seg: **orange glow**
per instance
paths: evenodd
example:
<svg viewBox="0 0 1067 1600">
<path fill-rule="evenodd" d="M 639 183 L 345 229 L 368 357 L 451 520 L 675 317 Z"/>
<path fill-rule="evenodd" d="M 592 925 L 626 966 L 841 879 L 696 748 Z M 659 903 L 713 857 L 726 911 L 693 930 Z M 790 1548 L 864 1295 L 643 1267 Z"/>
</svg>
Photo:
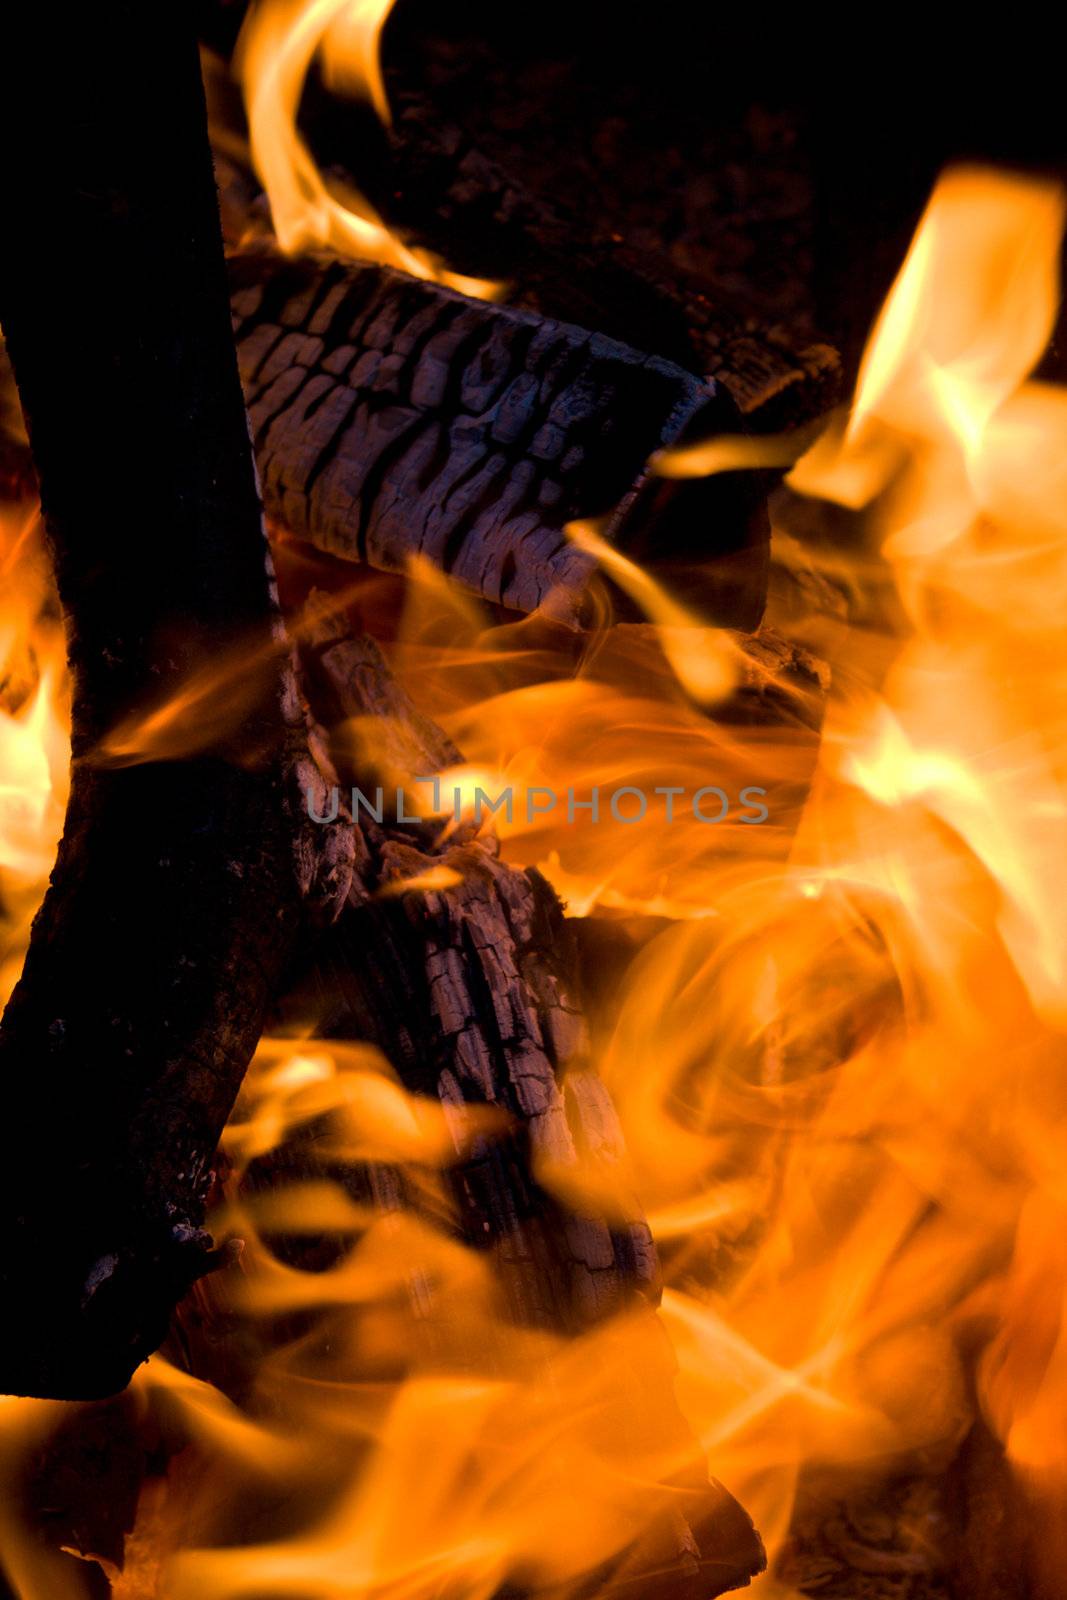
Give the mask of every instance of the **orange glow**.
<svg viewBox="0 0 1067 1600">
<path fill-rule="evenodd" d="M 639 568 L 584 527 L 570 530 L 608 563 L 619 587 L 628 586 L 651 623 L 622 625 L 585 637 L 576 664 L 574 636 L 538 618 L 496 628 L 475 598 L 450 588 L 420 563 L 412 567 L 401 636 L 392 653 L 393 665 L 422 708 L 436 717 L 469 760 L 462 771 L 441 773 L 441 802 L 446 810 L 458 784 L 469 815 L 478 784 L 493 798 L 512 789 L 512 814 L 483 812 L 483 826 L 499 838 L 505 858 L 542 869 L 575 915 L 595 909 L 689 918 L 715 916 L 715 884 L 743 860 L 770 863 L 786 854 L 815 761 L 817 738 L 805 721 L 819 700 L 817 679 L 784 673 L 780 659 L 726 631 L 710 629 Z M 772 693 L 784 711 L 772 727 L 745 721 L 744 700 Z M 702 820 L 693 811 L 692 797 L 708 786 L 721 789 L 731 802 L 719 822 L 724 803 L 707 795 Z M 741 798 L 750 787 L 776 797 L 765 822 L 754 826 L 761 797 Z M 614 792 L 630 787 L 641 794 L 621 797 L 612 810 Z M 589 808 L 598 790 L 596 819 Z"/>
<path fill-rule="evenodd" d="M 119 767 L 152 761 L 184 759 L 217 744 L 230 746 L 258 707 L 281 655 L 290 648 L 283 636 L 265 643 L 247 641 L 220 651 L 210 663 L 186 674 L 179 688 L 158 704 L 125 717 L 104 736 L 90 758 L 99 765 Z"/>
<path fill-rule="evenodd" d="M 816 444 L 791 475 L 799 492 L 868 510 L 867 527 L 880 538 L 908 624 L 890 656 L 882 639 L 851 628 L 842 644 L 816 779 L 788 868 L 723 880 L 715 899 L 719 920 L 672 928 L 647 947 L 629 986 L 604 1071 L 619 1107 L 641 1193 L 670 1218 L 729 1178 L 730 1203 L 687 1237 L 686 1266 L 724 1249 L 737 1265 L 704 1296 L 669 1294 L 664 1313 L 680 1353 L 685 1400 L 719 1469 L 746 1501 L 773 1547 L 787 1532 L 795 1476 L 809 1463 L 946 1461 L 971 1420 L 963 1353 L 977 1326 L 989 1343 L 979 1366 L 979 1403 L 1022 1473 L 1051 1506 L 1067 1485 L 1062 1447 L 1065 1265 L 1062 1247 L 1062 1035 L 1067 997 L 1062 871 L 1067 845 L 1066 669 L 1061 622 L 1067 591 L 1067 534 L 1062 483 L 1067 414 L 1062 393 L 1026 380 L 1054 323 L 1063 196 L 1055 187 L 968 169 L 942 179 L 868 350 L 851 419 Z"/>
<path fill-rule="evenodd" d="M 701 478 L 722 472 L 779 467 L 792 467 L 824 430 L 827 421 L 820 419 L 789 432 L 777 435 L 738 435 L 722 436 L 696 444 L 661 449 L 650 458 L 649 466 L 658 475 L 667 478 Z"/>
</svg>

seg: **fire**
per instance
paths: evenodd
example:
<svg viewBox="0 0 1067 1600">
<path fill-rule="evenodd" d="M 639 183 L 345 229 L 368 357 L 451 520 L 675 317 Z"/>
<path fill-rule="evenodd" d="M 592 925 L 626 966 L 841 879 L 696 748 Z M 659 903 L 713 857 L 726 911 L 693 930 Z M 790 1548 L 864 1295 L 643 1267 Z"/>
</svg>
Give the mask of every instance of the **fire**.
<svg viewBox="0 0 1067 1600">
<path fill-rule="evenodd" d="M 473 597 L 453 590 L 422 564 L 413 567 L 392 664 L 418 702 L 453 738 L 470 763 L 462 773 L 441 773 L 442 803 L 460 786 L 469 813 L 477 783 L 494 799 L 511 792 L 514 804 L 483 818 L 500 840 L 505 857 L 543 870 L 575 915 L 601 908 L 640 915 L 715 916 L 713 884 L 754 853 L 767 863 L 786 853 L 814 764 L 817 738 L 807 717 L 821 696 L 818 678 L 782 674 L 779 659 L 755 646 L 745 651 L 736 635 L 703 627 L 698 616 L 585 526 L 570 532 L 604 559 L 620 588 L 627 588 L 651 620 L 590 633 L 583 641 L 537 617 L 500 628 Z M 731 695 L 772 689 L 783 711 L 772 727 L 721 714 Z M 755 821 L 772 794 L 777 802 L 761 824 Z M 693 797 L 714 788 L 727 799 L 708 793 L 694 810 Z"/>
<path fill-rule="evenodd" d="M 38 508 L 22 506 L 7 512 L 0 526 L 0 573 L 6 588 L 0 607 L 0 1003 L 6 1002 L 21 969 L 32 917 L 40 902 L 55 856 L 66 804 L 70 753 L 68 693 L 64 636 L 51 591 L 40 536 Z"/>
<path fill-rule="evenodd" d="M 276 238 L 285 253 L 324 248 L 337 254 L 393 266 L 421 278 L 429 278 L 479 298 L 494 298 L 500 288 L 489 282 L 449 272 L 425 250 L 407 247 L 385 224 L 368 201 L 349 184 L 331 183 L 320 171 L 297 126 L 300 101 L 309 68 L 317 56 L 322 59 L 327 81 L 369 101 L 383 122 L 389 123 L 389 107 L 379 59 L 379 40 L 394 0 L 259 0 L 250 12 L 241 37 L 240 56 L 253 161 L 268 194 Z"/>
<path fill-rule="evenodd" d="M 459 1127 L 436 1106 L 402 1092 L 382 1058 L 367 1048 L 268 1039 L 250 1072 L 225 1144 L 234 1168 L 215 1228 L 240 1234 L 246 1246 L 223 1305 L 207 1294 L 208 1347 L 213 1319 L 238 1317 L 261 1357 L 241 1407 L 163 1358 L 152 1361 L 133 1382 L 142 1429 L 171 1440 L 170 1495 L 149 1483 L 116 1594 L 239 1599 L 269 1593 L 328 1597 L 462 1594 L 488 1600 L 517 1575 L 551 1593 L 671 1518 L 682 1492 L 667 1482 L 688 1465 L 692 1444 L 656 1422 L 657 1386 L 670 1382 L 661 1333 L 646 1314 L 620 1319 L 575 1342 L 514 1326 L 503 1319 L 486 1259 L 449 1238 L 438 1171 L 473 1139 L 492 1135 L 492 1122 L 475 1111 Z M 316 1162 L 372 1159 L 403 1163 L 405 1187 L 417 1183 L 418 1205 L 384 1209 L 355 1201 L 335 1175 L 285 1185 L 255 1182 L 255 1165 L 312 1118 Z M 265 1527 L 262 1536 L 227 1545 L 227 1531 L 242 1505 Z M 283 1502 L 291 1536 L 278 1538 L 277 1507 Z M 303 1247 L 316 1269 L 296 1265 Z M 321 1241 L 335 1240 L 324 1261 Z"/>
<path fill-rule="evenodd" d="M 1062 1505 L 1064 1270 L 1059 1135 L 1064 1095 L 1059 1061 L 1067 986 L 1061 861 L 1067 848 L 1067 756 L 1061 623 L 1067 565 L 1062 483 L 1065 414 L 1062 392 L 1026 380 L 1052 329 L 1065 198 L 1054 186 L 964 169 L 943 177 L 869 346 L 850 418 L 830 428 L 791 474 L 795 490 L 864 511 L 864 530 L 880 539 L 905 621 L 898 643 L 850 629 L 841 651 L 814 787 L 788 868 L 719 884 L 718 921 L 674 927 L 651 944 L 634 972 L 604 1069 L 619 1106 L 642 1191 L 657 1208 L 685 1208 L 728 1176 L 734 1203 L 685 1241 L 688 1272 L 726 1251 L 732 1269 L 706 1277 L 703 1294 L 669 1294 L 664 1311 L 682 1360 L 684 1395 L 719 1468 L 751 1507 L 773 1546 L 786 1537 L 796 1473 L 811 1465 L 946 1460 L 972 1419 L 963 1352 L 982 1339 L 976 1402 L 1041 1505 Z"/>
<path fill-rule="evenodd" d="M 1046 1538 L 1041 1593 L 1063 1592 L 1067 1343 L 1062 1037 L 1067 1013 L 1067 722 L 1062 622 L 1067 598 L 1067 393 L 1030 378 L 1053 326 L 1065 196 L 1053 185 L 964 168 L 942 177 L 873 335 L 850 413 L 833 421 L 791 470 L 793 493 L 851 510 L 857 550 L 825 556 L 826 572 L 864 600 L 851 624 L 825 628 L 834 680 L 817 754 L 809 728 L 715 720 L 746 670 L 801 707 L 804 691 L 670 603 L 646 576 L 617 561 L 652 622 L 576 640 L 542 619 L 495 627 L 475 603 L 425 576 L 413 580 L 392 664 L 465 753 L 453 777 L 467 803 L 477 785 L 765 786 L 771 822 L 668 823 L 663 808 L 641 828 L 492 817 L 506 853 L 549 872 L 576 912 L 615 913 L 637 950 L 597 1061 L 626 1134 L 627 1161 L 539 1175 L 579 1207 L 637 1193 L 663 1246 L 667 1285 L 661 1315 L 623 1315 L 570 1342 L 507 1323 L 486 1258 L 456 1242 L 443 1170 L 500 1125 L 410 1095 L 375 1051 L 313 1038 L 264 1041 L 225 1139 L 230 1172 L 212 1221 L 217 1235 L 245 1241 L 241 1259 L 195 1297 L 193 1376 L 157 1358 L 134 1381 L 139 1427 L 171 1452 L 166 1475 L 147 1480 L 116 1596 L 249 1600 L 264 1596 L 490 1600 L 507 1585 L 558 1600 L 598 1591 L 596 1573 L 623 1574 L 635 1540 L 653 1548 L 695 1451 L 661 1422 L 673 1378 L 699 1447 L 762 1528 L 773 1562 L 752 1591 L 766 1600 L 799 1600 L 789 1547 L 797 1493 L 811 1475 L 943 1474 L 977 1417 L 999 1438 Z M 245 57 L 264 170 L 277 158 L 276 221 L 293 199 L 291 243 L 339 241 L 333 201 L 306 223 L 324 192 L 293 129 L 300 81 L 340 7 L 289 6 L 289 43 L 271 32 L 283 8 L 259 7 Z M 0 733 L 26 742 L 20 836 L 4 829 L 4 860 L 40 862 L 52 771 L 40 675 Z M 26 1409 L 3 1421 L 5 1474 L 58 1422 L 53 1408 Z M 385 96 L 369 65 L 387 6 L 353 10 L 352 56 L 381 113 Z M 0 1555 L 15 1573 L 30 1560 L 18 1527 L 1 1522 Z M 373 1159 L 389 1176 L 373 1194 L 345 1180 L 346 1166 Z M 732 461 L 713 451 L 662 471 L 719 470 Z M 426 870 L 425 888 L 449 883 L 448 867 Z M 798 553 L 782 528 L 780 559 Z"/>
<path fill-rule="evenodd" d="M 1056 865 L 1067 847 L 1060 638 L 1067 534 L 1062 518 L 1063 394 L 1028 378 L 1053 323 L 1063 196 L 1049 186 L 963 170 L 944 177 L 871 343 L 852 415 L 836 420 L 792 471 L 795 492 L 853 508 L 868 542 L 849 569 L 827 563 L 855 589 L 891 576 L 896 599 L 881 627 L 843 629 L 833 652 L 834 686 L 805 814 L 785 864 L 770 833 L 736 828 L 713 837 L 653 826 L 649 834 L 492 822 L 509 854 L 543 865 L 579 912 L 598 905 L 683 918 L 647 943 L 629 974 L 613 1036 L 600 1063 L 623 1122 L 630 1163 L 613 1181 L 636 1187 L 669 1254 L 663 1317 L 679 1360 L 684 1407 L 716 1469 L 754 1512 L 780 1567 L 755 1589 L 780 1600 L 797 1592 L 785 1575 L 796 1487 L 810 1470 L 939 1472 L 981 1413 L 1042 1506 L 1063 1491 L 1063 1192 L 1056 1130 L 1064 1101 L 1058 1063 L 1064 996 L 1062 897 Z M 473 603 L 425 580 L 415 585 L 393 661 L 479 769 L 523 783 L 643 782 L 735 773 L 764 779 L 771 797 L 808 770 L 782 733 L 750 736 L 707 718 L 660 634 L 637 629 L 589 644 L 576 672 L 559 670 L 558 643 L 539 621 L 495 629 Z M 540 1530 L 522 1515 L 507 1536 L 513 1562 Z M 640 591 L 658 627 L 673 625 L 648 585 Z M 603 1204 L 612 1173 L 594 1172 L 585 1191 Z M 465 1525 L 460 1495 L 437 1555 Z M 731 660 L 729 641 L 707 637 L 709 659 Z"/>
</svg>

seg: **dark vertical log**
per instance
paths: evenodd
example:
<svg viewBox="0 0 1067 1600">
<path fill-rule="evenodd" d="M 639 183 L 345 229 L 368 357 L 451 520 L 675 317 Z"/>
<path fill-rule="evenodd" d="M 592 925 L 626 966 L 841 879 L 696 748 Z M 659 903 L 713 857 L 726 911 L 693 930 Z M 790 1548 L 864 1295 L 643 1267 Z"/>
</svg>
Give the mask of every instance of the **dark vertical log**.
<svg viewBox="0 0 1067 1600">
<path fill-rule="evenodd" d="M 15 223 L 0 260 L 0 308 L 35 458 L 74 670 L 73 791 L 53 883 L 35 925 L 24 973 L 0 1026 L 0 1086 L 7 1120 L 0 1198 L 0 1275 L 5 1307 L 0 1339 L 0 1391 L 68 1397 L 115 1391 L 162 1338 L 172 1303 L 206 1264 L 211 1240 L 200 1230 L 212 1153 L 258 1034 L 271 985 L 297 923 L 289 680 L 232 342 L 218 213 L 192 22 L 177 0 L 110 0 L 90 7 L 24 8 L 5 19 L 4 215 Z M 199 728 L 195 706 L 181 731 L 184 761 L 160 747 L 119 768 L 98 763 L 99 742 L 121 718 L 173 695 L 191 676 L 233 650 L 248 652 L 247 692 L 217 728 Z"/>
</svg>

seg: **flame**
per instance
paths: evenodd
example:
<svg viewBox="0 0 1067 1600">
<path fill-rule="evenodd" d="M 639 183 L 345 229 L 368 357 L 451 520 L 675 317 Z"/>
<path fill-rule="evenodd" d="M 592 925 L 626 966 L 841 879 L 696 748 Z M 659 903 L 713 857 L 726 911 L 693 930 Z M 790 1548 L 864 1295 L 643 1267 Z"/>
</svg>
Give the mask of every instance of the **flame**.
<svg viewBox="0 0 1067 1600">
<path fill-rule="evenodd" d="M 735 653 L 728 633 L 715 632 L 701 625 L 699 616 L 667 592 L 662 585 L 604 539 L 590 524 L 577 522 L 569 525 L 566 533 L 579 548 L 596 557 L 601 566 L 656 625 L 666 658 L 679 682 L 699 704 L 708 706 L 725 699 L 736 682 Z"/>
<path fill-rule="evenodd" d="M 946 1463 L 973 1419 L 964 1355 L 979 1339 L 977 1402 L 1053 1527 L 1064 1506 L 1064 1308 L 1061 1043 L 1067 994 L 1061 861 L 1067 848 L 1066 671 L 1059 632 L 1067 587 L 1067 530 L 1061 486 L 1067 421 L 1062 392 L 1028 379 L 1054 324 L 1064 196 L 1056 186 L 968 168 L 943 176 L 874 333 L 850 416 L 829 429 L 791 473 L 795 490 L 860 511 L 888 566 L 905 623 L 898 642 L 850 628 L 841 648 L 814 786 L 788 867 L 719 883 L 717 920 L 674 927 L 648 946 L 633 974 L 604 1067 L 625 1128 L 639 1189 L 658 1212 L 686 1215 L 726 1177 L 731 1201 L 690 1231 L 683 1259 L 690 1276 L 709 1258 L 731 1261 L 696 1298 L 673 1290 L 664 1310 L 680 1355 L 686 1404 L 719 1468 L 755 1512 L 773 1548 L 786 1539 L 797 1475 L 812 1464 Z"/>
<path fill-rule="evenodd" d="M 827 419 L 819 418 L 790 432 L 776 435 L 745 435 L 721 436 L 697 443 L 660 449 L 649 460 L 649 468 L 658 475 L 670 479 L 701 478 L 724 472 L 793 466 L 824 431 Z"/>
<path fill-rule="evenodd" d="M 377 892 L 379 897 L 388 898 L 405 894 L 414 891 L 427 891 L 442 890 L 457 886 L 463 881 L 462 876 L 452 868 L 441 864 L 404 878 L 398 878 L 383 885 Z"/>
<path fill-rule="evenodd" d="M 655 624 L 588 642 L 576 663 L 542 620 L 495 628 L 473 602 L 417 575 L 393 662 L 477 767 L 521 784 L 695 782 L 711 774 L 766 781 L 772 808 L 788 783 L 812 790 L 787 860 L 771 832 L 671 833 L 660 812 L 646 840 L 611 826 L 568 829 L 556 815 L 532 827 L 493 818 L 506 853 L 545 868 L 579 914 L 597 907 L 681 918 L 641 947 L 601 1062 L 630 1150 L 625 1169 L 540 1174 L 577 1206 L 637 1190 L 670 1254 L 663 1316 L 681 1366 L 679 1393 L 715 1468 L 755 1514 L 773 1552 L 785 1552 L 798 1484 L 811 1471 L 943 1471 L 980 1411 L 1041 1507 L 1062 1506 L 1065 1276 L 1059 1143 L 1066 941 L 1058 865 L 1067 847 L 1061 631 L 1067 542 L 1062 485 L 1067 404 L 1061 391 L 1028 378 L 1053 324 L 1063 196 L 1052 186 L 970 169 L 944 175 L 874 335 L 850 416 L 835 419 L 792 471 L 795 492 L 851 508 L 867 542 L 850 565 L 835 553 L 827 571 L 860 596 L 891 579 L 899 625 L 853 623 L 835 636 L 833 691 L 815 772 L 779 728 L 764 734 L 705 717 L 659 629 L 671 623 L 642 573 L 633 588 Z M 735 646 L 687 621 L 704 650 L 736 662 Z M 797 1594 L 780 1567 L 753 1590 L 782 1599 Z"/>
<path fill-rule="evenodd" d="M 226 1138 L 233 1171 L 213 1226 L 219 1234 L 238 1230 L 246 1245 L 220 1304 L 203 1298 L 201 1316 L 241 1320 L 245 1339 L 265 1351 L 241 1405 L 164 1358 L 155 1358 L 134 1377 L 135 1429 L 171 1452 L 168 1476 L 147 1481 L 122 1571 L 105 1561 L 118 1595 L 238 1600 L 268 1593 L 329 1597 L 461 1594 L 489 1599 L 515 1574 L 551 1593 L 623 1551 L 658 1519 L 670 1521 L 680 1490 L 669 1485 L 693 1448 L 656 1420 L 656 1386 L 666 1347 L 647 1313 L 623 1317 L 574 1342 L 505 1322 L 485 1259 L 451 1239 L 436 1171 L 462 1154 L 471 1138 L 493 1137 L 493 1121 L 476 1111 L 444 1125 L 440 1108 L 401 1091 L 383 1059 L 369 1048 L 280 1039 L 262 1043 Z M 257 1160 L 277 1158 L 300 1129 L 314 1129 L 315 1160 L 402 1162 L 406 1182 L 423 1173 L 417 1206 L 383 1210 L 353 1201 L 339 1175 L 285 1187 L 253 1181 Z M 53 1437 L 66 1408 L 29 1405 L 2 1432 L 15 1482 L 28 1453 Z M 303 1271 L 282 1257 L 303 1238 L 314 1251 L 325 1232 L 339 1241 L 330 1264 Z M 23 1547 L 0 1519 L 0 1554 L 17 1571 Z M 231 1542 L 227 1535 L 249 1514 L 262 1533 Z M 269 1332 L 278 1317 L 287 1318 L 288 1340 Z M 283 1503 L 286 1534 L 276 1524 Z"/>
<path fill-rule="evenodd" d="M 259 0 L 250 11 L 241 35 L 239 55 L 253 162 L 268 194 L 275 233 L 282 250 L 289 254 L 323 248 L 340 255 L 387 264 L 421 278 L 433 279 L 471 296 L 492 300 L 501 292 L 498 284 L 449 272 L 425 250 L 409 248 L 385 224 L 365 198 L 350 186 L 327 183 L 296 126 L 300 102 L 309 67 L 321 55 L 327 80 L 368 101 L 386 125 L 391 120 L 379 56 L 379 41 L 394 0 Z"/>
<path fill-rule="evenodd" d="M 25 506 L 7 511 L 0 523 L 0 571 L 5 587 L 0 607 L 0 1003 L 5 1003 L 20 972 L 32 918 L 50 874 L 62 828 L 69 781 L 69 698 L 64 637 L 47 575 L 38 508 Z"/>
<path fill-rule="evenodd" d="M 544 871 L 575 915 L 600 907 L 647 916 L 714 917 L 714 884 L 742 858 L 772 861 L 787 851 L 818 746 L 808 715 L 821 694 L 816 676 L 790 675 L 770 649 L 703 626 L 697 614 L 584 526 L 569 530 L 608 562 L 619 587 L 628 586 L 651 620 L 590 633 L 579 646 L 573 634 L 540 617 L 500 628 L 474 598 L 449 587 L 422 563 L 413 564 L 393 665 L 422 709 L 435 716 L 467 757 L 468 766 L 439 774 L 442 815 L 460 789 L 459 814 L 471 816 L 478 786 L 493 800 L 511 793 L 511 810 L 482 808 L 482 828 L 497 835 L 506 858 Z M 757 702 L 768 694 L 781 709 L 774 726 L 746 716 L 746 696 Z M 706 792 L 699 816 L 692 801 L 701 791 L 720 790 L 729 804 Z M 762 802 L 770 808 L 765 822 L 755 826 Z M 429 790 L 412 790 L 428 808 Z"/>
</svg>

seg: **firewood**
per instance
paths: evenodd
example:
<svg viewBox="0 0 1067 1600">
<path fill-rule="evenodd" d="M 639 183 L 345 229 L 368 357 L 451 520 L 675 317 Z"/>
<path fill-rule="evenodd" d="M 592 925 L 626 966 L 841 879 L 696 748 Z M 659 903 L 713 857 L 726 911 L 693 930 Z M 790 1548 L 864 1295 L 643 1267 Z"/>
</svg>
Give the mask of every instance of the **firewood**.
<svg viewBox="0 0 1067 1600">
<path fill-rule="evenodd" d="M 723 387 L 595 333 L 516 309 L 480 302 L 386 268 L 310 258 L 285 262 L 265 253 L 235 258 L 230 265 L 237 344 L 267 509 L 290 532 L 334 554 L 393 571 L 420 555 L 480 595 L 522 612 L 542 607 L 558 617 L 576 619 L 586 605 L 596 562 L 567 538 L 564 525 L 577 518 L 606 516 L 608 539 L 667 568 L 684 567 L 710 619 L 738 627 L 754 627 L 762 611 L 767 577 L 768 527 L 759 484 L 752 474 L 731 473 L 671 486 L 646 472 L 647 457 L 666 444 L 739 430 L 737 412 Z"/>
<path fill-rule="evenodd" d="M 540 607 L 572 623 L 596 612 L 597 562 L 566 538 L 567 521 L 604 514 L 609 538 L 686 593 L 712 622 L 745 629 L 758 625 L 766 593 L 769 545 L 762 474 L 728 473 L 703 482 L 668 483 L 645 470 L 647 457 L 662 446 L 709 434 L 738 432 L 741 420 L 726 388 L 612 339 L 523 310 L 486 305 L 388 269 L 313 257 L 287 263 L 265 252 L 230 261 L 238 355 L 252 420 L 265 504 L 279 526 L 333 554 L 395 571 L 420 554 L 482 597 L 525 612 Z M 12 472 L 32 472 L 17 440 L 7 442 Z M 619 615 L 633 615 L 627 598 L 613 589 L 611 601 Z"/>
<path fill-rule="evenodd" d="M 0 309 L 34 455 L 73 665 L 73 785 L 63 841 L 19 983 L 0 1024 L 7 1145 L 0 1186 L 5 1241 L 0 1273 L 7 1311 L 0 1334 L 0 1388 L 6 1393 L 88 1398 L 115 1392 L 162 1338 L 174 1302 L 213 1259 L 201 1222 L 213 1154 L 301 914 L 300 722 L 277 606 L 231 336 L 223 253 L 194 36 L 183 6 L 112 1 L 65 13 L 61 29 L 31 7 L 10 20 L 9 51 L 41 115 L 27 138 L 16 101 L 4 148 L 20 155 L 5 166 L 5 207 L 20 220 L 20 241 L 0 262 Z M 120 721 L 175 697 L 195 671 L 233 650 L 255 661 L 239 721 L 199 735 L 184 760 L 157 749 L 119 765 L 99 762 L 101 744 Z"/>
</svg>

